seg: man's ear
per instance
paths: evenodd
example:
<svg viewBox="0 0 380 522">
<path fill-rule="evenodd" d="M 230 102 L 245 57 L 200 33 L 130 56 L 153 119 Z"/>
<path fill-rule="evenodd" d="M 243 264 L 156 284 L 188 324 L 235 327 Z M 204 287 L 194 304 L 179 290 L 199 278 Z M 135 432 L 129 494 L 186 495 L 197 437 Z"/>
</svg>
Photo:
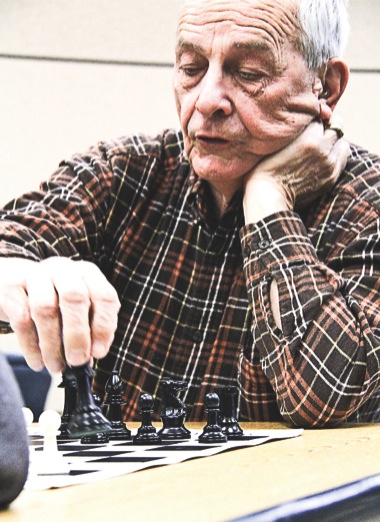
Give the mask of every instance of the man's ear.
<svg viewBox="0 0 380 522">
<path fill-rule="evenodd" d="M 347 64 L 343 61 L 337 58 L 333 58 L 328 62 L 325 74 L 324 83 L 324 90 L 321 96 L 332 111 L 334 110 L 347 85 L 349 77 L 349 70 Z"/>
</svg>

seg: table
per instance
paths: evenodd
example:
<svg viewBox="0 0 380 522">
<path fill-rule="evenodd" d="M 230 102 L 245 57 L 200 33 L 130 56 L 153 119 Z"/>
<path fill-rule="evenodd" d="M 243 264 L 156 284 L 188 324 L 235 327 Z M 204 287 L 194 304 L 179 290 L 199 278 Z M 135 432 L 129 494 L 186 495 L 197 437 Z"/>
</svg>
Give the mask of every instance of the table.
<svg viewBox="0 0 380 522">
<path fill-rule="evenodd" d="M 230 520 L 299 498 L 311 495 L 380 473 L 380 424 L 365 424 L 315 430 L 305 430 L 302 436 L 216 456 L 149 470 L 94 483 L 47 491 L 23 491 L 7 511 L 0 514 L 1 522 L 28 522 L 33 521 L 75 522 L 91 520 L 112 522 L 116 520 L 143 522 L 148 520 L 170 522 L 176 520 L 193 522 L 197 521 L 218 522 Z M 242 423 L 242 428 L 253 429 L 285 428 L 281 423 Z M 189 423 L 189 428 L 198 428 L 202 425 Z"/>
</svg>

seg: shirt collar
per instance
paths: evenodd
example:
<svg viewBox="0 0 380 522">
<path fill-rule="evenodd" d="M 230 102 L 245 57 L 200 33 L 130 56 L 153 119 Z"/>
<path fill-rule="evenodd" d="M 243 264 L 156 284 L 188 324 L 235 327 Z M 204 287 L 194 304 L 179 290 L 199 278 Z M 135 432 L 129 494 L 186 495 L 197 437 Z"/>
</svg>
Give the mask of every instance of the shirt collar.
<svg viewBox="0 0 380 522">
<path fill-rule="evenodd" d="M 197 214 L 201 221 L 205 223 L 208 228 L 215 229 L 219 224 L 226 228 L 230 228 L 236 224 L 237 219 L 241 219 L 243 215 L 242 204 L 242 189 L 236 192 L 230 202 L 229 205 L 220 222 L 216 221 L 212 208 L 214 203 L 212 199 L 210 188 L 208 182 L 200 178 L 189 164 L 188 189 L 186 197 L 189 203 Z"/>
</svg>

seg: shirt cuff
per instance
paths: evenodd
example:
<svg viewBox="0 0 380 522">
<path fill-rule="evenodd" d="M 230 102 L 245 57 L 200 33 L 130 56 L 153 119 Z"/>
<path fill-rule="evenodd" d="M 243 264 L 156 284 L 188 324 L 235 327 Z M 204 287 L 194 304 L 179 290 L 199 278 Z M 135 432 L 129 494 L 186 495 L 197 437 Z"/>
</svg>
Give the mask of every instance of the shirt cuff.
<svg viewBox="0 0 380 522">
<path fill-rule="evenodd" d="M 248 284 L 252 284 L 255 279 L 260 279 L 266 275 L 279 269 L 301 264 L 308 265 L 318 263 L 314 248 L 308 236 L 305 228 L 298 214 L 290 211 L 284 211 L 273 214 L 254 224 L 247 224 L 241 229 L 240 234 L 244 263 L 244 268 Z"/>
</svg>

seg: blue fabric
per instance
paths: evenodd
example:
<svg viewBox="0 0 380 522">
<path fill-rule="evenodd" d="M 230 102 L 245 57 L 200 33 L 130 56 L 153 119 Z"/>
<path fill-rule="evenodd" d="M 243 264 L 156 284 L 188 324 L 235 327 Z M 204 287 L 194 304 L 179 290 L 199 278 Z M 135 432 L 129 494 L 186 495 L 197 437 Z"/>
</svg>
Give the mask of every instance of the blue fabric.
<svg viewBox="0 0 380 522">
<path fill-rule="evenodd" d="M 47 396 L 51 383 L 51 377 L 48 371 L 45 369 L 39 372 L 35 372 L 29 368 L 23 356 L 12 354 L 7 354 L 7 359 L 13 371 L 19 386 L 22 396 L 24 405 L 32 411 L 34 416 L 34 421 L 37 422 L 42 412 L 43 412 Z"/>
<path fill-rule="evenodd" d="M 3 509 L 17 497 L 21 491 L 27 478 L 29 459 L 28 438 L 24 418 L 22 412 L 22 398 L 14 375 L 4 356 L 0 353 L 0 509 Z"/>
</svg>

